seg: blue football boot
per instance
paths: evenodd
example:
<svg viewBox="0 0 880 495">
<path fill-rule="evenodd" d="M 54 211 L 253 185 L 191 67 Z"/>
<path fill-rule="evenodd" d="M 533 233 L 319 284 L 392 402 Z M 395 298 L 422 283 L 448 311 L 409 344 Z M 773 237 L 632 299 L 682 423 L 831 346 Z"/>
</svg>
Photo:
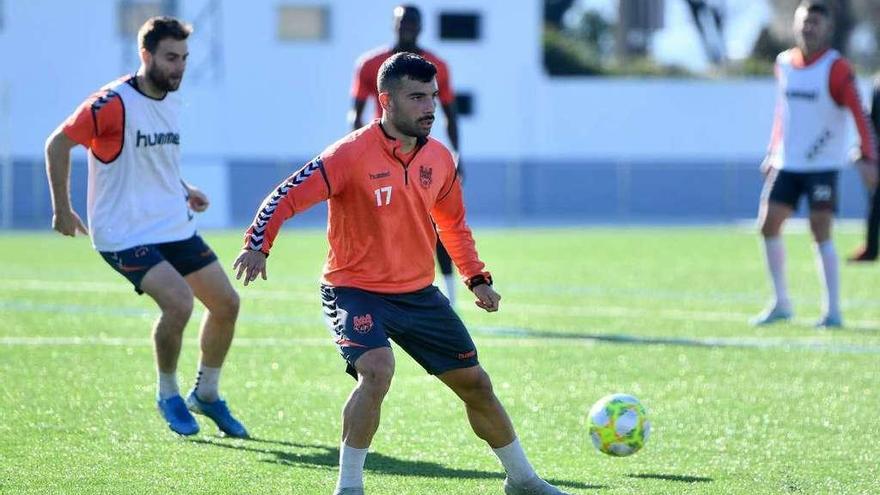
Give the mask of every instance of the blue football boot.
<svg viewBox="0 0 880 495">
<path fill-rule="evenodd" d="M 826 328 L 824 329 L 833 328 L 842 328 L 843 326 L 842 316 L 838 313 L 836 314 L 827 314 L 822 317 L 815 325 L 816 328 Z"/>
<path fill-rule="evenodd" d="M 197 422 L 187 409 L 187 407 L 180 395 L 176 395 L 166 399 L 159 399 L 157 402 L 157 408 L 171 430 L 180 435 L 188 436 L 198 433 L 199 427 Z"/>
<path fill-rule="evenodd" d="M 240 438 L 248 438 L 249 434 L 243 425 L 236 419 L 232 415 L 225 401 L 221 399 L 211 402 L 205 402 L 199 399 L 194 389 L 187 395 L 186 404 L 190 411 L 206 416 L 215 422 L 218 428 L 229 437 Z"/>
</svg>

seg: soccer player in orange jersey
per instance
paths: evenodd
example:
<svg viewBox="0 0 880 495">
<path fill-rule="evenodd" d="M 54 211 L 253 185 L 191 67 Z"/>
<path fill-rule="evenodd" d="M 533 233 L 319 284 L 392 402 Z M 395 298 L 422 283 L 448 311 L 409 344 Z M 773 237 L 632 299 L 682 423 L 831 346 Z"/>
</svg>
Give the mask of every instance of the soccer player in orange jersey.
<svg viewBox="0 0 880 495">
<path fill-rule="evenodd" d="M 130 281 L 138 294 L 147 293 L 162 310 L 153 330 L 158 375 L 157 407 L 171 430 L 182 435 L 193 435 L 200 429 L 190 410 L 210 417 L 228 436 L 247 437 L 247 430 L 233 417 L 217 389 L 221 368 L 232 341 L 240 300 L 212 250 L 196 232 L 193 211 L 202 212 L 210 205 L 206 194 L 183 181 L 180 175 L 180 131 L 178 123 L 179 100 L 173 95 L 182 81 L 188 55 L 187 41 L 192 27 L 172 17 L 153 17 L 141 27 L 138 37 L 142 64 L 138 72 L 112 82 L 86 100 L 46 141 L 46 165 L 52 197 L 53 228 L 63 235 L 90 234 L 94 246 L 110 266 Z M 201 359 L 195 386 L 184 401 L 179 392 L 176 373 L 184 329 L 192 313 L 194 295 L 208 308 L 201 326 Z M 72 207 L 69 192 L 70 151 L 78 144 L 88 148 L 88 230 Z"/>
<path fill-rule="evenodd" d="M 343 410 L 343 427 L 337 495 L 363 494 L 363 467 L 368 448 L 379 425 L 381 404 L 391 384 L 395 363 L 389 338 L 456 393 L 464 403 L 473 431 L 493 449 L 508 474 L 503 486 L 506 494 L 562 494 L 537 476 L 522 450 L 511 422 L 493 390 L 490 378 L 479 364 L 476 347 L 459 317 L 434 285 L 433 249 L 436 229 L 481 309 L 497 312 L 501 296 L 492 288 L 492 279 L 479 258 L 465 216 L 462 193 L 451 153 L 439 142 L 429 137 L 434 118 L 437 89 L 435 65 L 413 53 L 399 53 L 386 60 L 379 70 L 378 83 L 382 117 L 344 137 L 279 185 L 264 201 L 246 234 L 244 247 L 233 266 L 246 285 L 260 276 L 267 279 L 266 260 L 283 222 L 320 201 L 328 201 L 328 236 L 330 249 L 323 273 L 321 291 L 326 322 L 349 373 L 359 380 Z"/>
<path fill-rule="evenodd" d="M 377 77 L 379 68 L 384 61 L 395 53 L 406 52 L 416 53 L 431 62 L 437 69 L 438 98 L 445 115 L 448 138 L 454 152 L 459 175 L 463 175 L 463 167 L 458 155 L 459 151 L 459 141 L 455 97 L 447 64 L 433 53 L 418 46 L 417 39 L 421 31 L 422 17 L 418 8 L 412 5 L 400 5 L 393 10 L 393 22 L 397 40 L 394 46 L 383 46 L 365 53 L 358 59 L 352 84 L 353 107 L 350 113 L 350 120 L 355 131 L 363 125 L 363 118 L 366 102 L 372 99 L 374 103 L 374 118 L 381 118 L 382 109 L 378 99 Z M 457 283 L 453 270 L 451 258 L 439 239 L 436 246 L 438 263 L 443 276 L 445 292 L 454 308 Z"/>
<path fill-rule="evenodd" d="M 785 251 L 780 235 L 783 224 L 794 212 L 801 197 L 807 196 L 810 224 L 825 292 L 823 313 L 816 327 L 842 327 L 839 297 L 838 261 L 831 235 L 832 222 L 837 206 L 837 181 L 840 167 L 847 161 L 849 143 L 847 139 L 847 120 L 851 113 L 861 138 L 860 156 L 856 163 L 868 183 L 876 183 L 876 150 L 874 133 L 864 113 L 849 62 L 829 46 L 833 27 L 828 5 L 817 1 L 803 1 L 795 11 L 794 28 L 797 45 L 777 56 L 776 69 L 778 86 L 777 109 L 769 151 L 761 167 L 766 177 L 761 199 L 759 219 L 768 270 L 775 292 L 774 301 L 751 323 L 761 325 L 790 319 L 793 314 L 785 277 Z"/>
</svg>

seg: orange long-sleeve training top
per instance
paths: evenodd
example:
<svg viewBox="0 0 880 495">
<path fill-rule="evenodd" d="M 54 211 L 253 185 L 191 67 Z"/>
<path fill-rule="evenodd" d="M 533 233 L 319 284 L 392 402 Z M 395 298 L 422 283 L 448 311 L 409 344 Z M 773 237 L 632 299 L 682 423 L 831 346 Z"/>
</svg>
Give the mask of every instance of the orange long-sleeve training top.
<svg viewBox="0 0 880 495">
<path fill-rule="evenodd" d="M 322 283 L 339 287 L 353 287 L 381 293 L 405 293 L 421 289 L 433 283 L 435 273 L 434 256 L 437 233 L 465 280 L 480 274 L 489 276 L 478 256 L 470 229 L 466 223 L 462 192 L 451 153 L 443 144 L 432 138 L 420 139 L 414 150 L 407 155 L 400 151 L 402 143 L 386 133 L 376 119 L 370 124 L 342 138 L 275 188 L 263 202 L 245 236 L 245 248 L 268 254 L 284 221 L 321 201 L 328 200 L 328 237 L 330 248 L 323 272 Z"/>
</svg>

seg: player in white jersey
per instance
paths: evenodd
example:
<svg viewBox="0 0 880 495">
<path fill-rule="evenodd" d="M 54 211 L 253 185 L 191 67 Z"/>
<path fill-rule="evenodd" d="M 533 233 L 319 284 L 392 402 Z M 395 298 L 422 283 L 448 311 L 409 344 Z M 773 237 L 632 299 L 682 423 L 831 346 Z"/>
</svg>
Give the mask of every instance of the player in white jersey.
<svg viewBox="0 0 880 495">
<path fill-rule="evenodd" d="M 839 170 L 848 160 L 847 124 L 848 114 L 852 114 L 860 135 L 862 153 L 856 162 L 867 181 L 876 181 L 875 137 L 862 107 L 850 65 L 837 51 L 830 48 L 830 40 L 833 29 L 829 6 L 817 1 L 803 1 L 795 11 L 794 29 L 797 46 L 780 54 L 777 59 L 776 72 L 778 85 L 777 108 L 770 148 L 761 168 L 766 177 L 761 199 L 759 220 L 769 274 L 775 290 L 775 300 L 751 323 L 761 325 L 791 319 L 793 312 L 785 277 L 785 251 L 780 235 L 784 223 L 795 211 L 802 195 L 808 199 L 810 225 L 816 247 L 820 276 L 825 288 L 824 309 L 816 327 L 841 327 L 842 321 L 839 300 L 838 262 L 831 235 L 832 221 L 837 205 L 837 182 Z"/>
<path fill-rule="evenodd" d="M 193 212 L 205 211 L 209 204 L 207 196 L 181 179 L 179 165 L 180 151 L 179 104 L 174 94 L 182 80 L 188 55 L 187 40 L 192 27 L 172 17 L 153 17 L 141 27 L 138 37 L 142 65 L 136 74 L 112 82 L 87 99 L 46 141 L 46 164 L 53 205 L 53 228 L 63 235 L 90 234 L 95 248 L 114 269 L 127 278 L 139 294 L 145 293 L 154 299 L 162 312 L 153 328 L 158 377 L 157 407 L 171 429 L 180 435 L 193 435 L 200 429 L 190 410 L 210 417 L 227 436 L 247 437 L 247 430 L 233 417 L 218 391 L 219 374 L 232 340 L 239 307 L 239 298 L 213 252 L 196 232 Z M 207 309 L 201 327 L 201 359 L 195 385 L 184 401 L 179 392 L 176 373 L 183 332 L 192 312 L 194 295 Z M 71 205 L 69 190 L 70 152 L 78 143 L 88 148 L 88 230 Z"/>
</svg>

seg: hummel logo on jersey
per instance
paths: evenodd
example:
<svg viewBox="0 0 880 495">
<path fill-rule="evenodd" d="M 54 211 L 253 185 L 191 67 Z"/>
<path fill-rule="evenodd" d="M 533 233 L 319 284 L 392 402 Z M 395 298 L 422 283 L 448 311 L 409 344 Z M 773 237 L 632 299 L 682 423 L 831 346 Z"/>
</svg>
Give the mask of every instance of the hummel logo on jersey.
<svg viewBox="0 0 880 495">
<path fill-rule="evenodd" d="M 136 137 L 136 147 L 141 147 L 142 143 L 144 147 L 169 144 L 180 145 L 180 137 L 178 133 L 169 132 L 165 133 L 157 133 L 145 134 L 138 130 Z"/>
<path fill-rule="evenodd" d="M 390 171 L 385 171 L 375 174 L 370 173 L 369 175 L 370 179 L 374 179 L 373 180 L 385 178 L 390 176 Z"/>
<path fill-rule="evenodd" d="M 803 99 L 812 101 L 818 99 L 818 94 L 816 91 L 794 90 L 786 90 L 786 96 L 790 99 Z"/>
</svg>

